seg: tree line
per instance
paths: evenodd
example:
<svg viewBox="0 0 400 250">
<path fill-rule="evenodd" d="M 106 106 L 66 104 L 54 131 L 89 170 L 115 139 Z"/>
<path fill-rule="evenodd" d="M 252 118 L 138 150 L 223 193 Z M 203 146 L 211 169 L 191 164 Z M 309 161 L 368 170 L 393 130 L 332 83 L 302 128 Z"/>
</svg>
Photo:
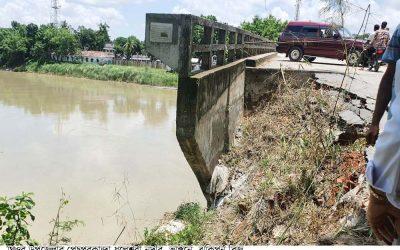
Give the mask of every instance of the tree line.
<svg viewBox="0 0 400 250">
<path fill-rule="evenodd" d="M 15 67 L 22 65 L 30 61 L 41 63 L 53 61 L 60 61 L 62 57 L 69 55 L 75 55 L 84 50 L 91 50 L 100 51 L 104 48 L 105 44 L 111 42 L 109 34 L 109 26 L 105 23 L 100 23 L 96 29 L 88 28 L 80 26 L 75 30 L 64 21 L 58 28 L 52 24 L 44 25 L 38 25 L 31 23 L 26 25 L 13 21 L 10 28 L 0 28 L 0 66 Z M 267 17 L 263 18 L 256 16 L 249 22 L 246 21 L 241 23 L 241 28 L 254 33 L 265 37 L 273 41 L 277 40 L 279 35 L 287 25 L 287 21 L 282 21 L 271 15 Z M 127 37 L 118 37 L 113 41 L 115 54 L 129 60 L 135 54 L 140 54 L 144 52 L 144 43 L 134 36 Z M 195 27 L 193 41 L 200 44 L 203 38 L 202 32 L 202 28 Z M 216 17 L 212 15 L 204 16 L 201 17 L 214 21 L 218 21 Z"/>
<path fill-rule="evenodd" d="M 13 21 L 10 28 L 0 28 L 0 66 L 15 67 L 22 65 L 29 61 L 44 63 L 52 61 L 59 61 L 63 56 L 79 54 L 81 50 L 92 50 L 99 51 L 103 50 L 105 44 L 111 42 L 109 34 L 109 26 L 105 23 L 100 23 L 97 29 L 87 28 L 83 26 L 74 29 L 64 22 L 58 27 L 51 24 L 45 25 L 38 25 L 31 23 L 26 25 Z M 117 37 L 113 42 L 115 46 L 115 54 L 126 57 L 128 60 L 133 54 L 140 53 L 144 50 L 144 44 L 134 36 L 129 36 L 128 38 L 122 37 Z"/>
<path fill-rule="evenodd" d="M 253 17 L 252 21 L 244 21 L 240 24 L 240 28 L 250 32 L 264 37 L 272 41 L 277 41 L 280 34 L 287 26 L 288 22 L 277 18 L 272 15 L 263 18 L 257 15 Z M 197 44 L 201 44 L 203 40 L 203 28 L 195 25 L 193 33 L 193 42 Z M 212 15 L 201 15 L 200 17 L 204 18 L 211 21 L 218 22 L 216 16 Z"/>
</svg>

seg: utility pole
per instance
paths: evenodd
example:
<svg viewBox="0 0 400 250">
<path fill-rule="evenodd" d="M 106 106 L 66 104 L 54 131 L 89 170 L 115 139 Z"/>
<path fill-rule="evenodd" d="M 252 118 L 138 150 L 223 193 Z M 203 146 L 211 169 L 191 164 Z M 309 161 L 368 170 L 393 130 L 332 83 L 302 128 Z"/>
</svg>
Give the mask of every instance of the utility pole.
<svg viewBox="0 0 400 250">
<path fill-rule="evenodd" d="M 61 7 L 58 0 L 51 0 L 51 6 L 52 10 L 50 19 L 50 23 L 57 27 L 58 27 L 59 23 L 58 22 L 58 15 L 59 10 Z"/>
<path fill-rule="evenodd" d="M 295 21 L 299 21 L 300 15 L 300 10 L 301 0 L 297 0 L 296 5 L 296 12 Z"/>
</svg>

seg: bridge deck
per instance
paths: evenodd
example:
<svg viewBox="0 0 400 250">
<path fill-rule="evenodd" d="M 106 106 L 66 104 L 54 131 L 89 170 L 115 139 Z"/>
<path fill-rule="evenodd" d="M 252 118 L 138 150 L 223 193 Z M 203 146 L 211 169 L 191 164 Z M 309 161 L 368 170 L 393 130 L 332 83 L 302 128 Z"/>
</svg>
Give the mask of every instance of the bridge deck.
<svg viewBox="0 0 400 250">
<path fill-rule="evenodd" d="M 276 69 L 293 70 L 302 70 L 312 72 L 318 72 L 323 81 L 327 84 L 337 88 L 340 87 L 346 68 L 346 62 L 333 59 L 318 57 L 313 63 L 297 62 L 292 62 L 283 54 L 278 54 L 277 56 L 260 66 L 260 68 Z M 369 71 L 365 67 L 363 71 L 359 68 L 350 67 L 344 85 L 348 91 L 352 92 L 363 98 L 368 99 L 375 100 L 377 93 L 380 81 L 387 66 L 382 66 L 379 72 L 373 72 Z"/>
</svg>

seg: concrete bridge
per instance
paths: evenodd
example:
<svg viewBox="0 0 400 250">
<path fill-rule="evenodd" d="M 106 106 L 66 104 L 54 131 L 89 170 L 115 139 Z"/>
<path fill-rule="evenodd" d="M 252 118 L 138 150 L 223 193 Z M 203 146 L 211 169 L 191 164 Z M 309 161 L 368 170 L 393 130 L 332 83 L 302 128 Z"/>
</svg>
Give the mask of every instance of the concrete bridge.
<svg viewBox="0 0 400 250">
<path fill-rule="evenodd" d="M 254 83 L 263 79 L 259 79 L 257 72 L 252 69 L 263 63 L 275 54 L 275 44 L 262 37 L 228 25 L 211 21 L 191 15 L 153 14 L 146 14 L 146 49 L 150 53 L 178 72 L 179 78 L 177 104 L 176 133 L 178 141 L 183 152 L 198 180 L 206 199 L 211 202 L 207 190 L 215 167 L 221 154 L 227 151 L 232 143 L 241 118 L 246 105 L 251 105 Z M 194 56 L 201 57 L 201 70 L 193 73 L 191 63 Z M 203 31 L 201 44 L 194 44 L 193 39 L 195 29 Z M 213 55 L 217 60 L 213 66 Z"/>
<path fill-rule="evenodd" d="M 211 200 L 207 190 L 215 167 L 220 156 L 230 148 L 244 110 L 250 109 L 261 100 L 266 99 L 277 87 L 278 78 L 291 74 L 301 81 L 305 81 L 311 78 L 317 82 L 330 88 L 344 90 L 351 96 L 355 96 L 365 104 L 351 111 L 366 123 L 370 121 L 375 104 L 375 99 L 384 68 L 378 73 L 361 70 L 356 67 L 346 68 L 345 64 L 336 60 L 319 58 L 313 64 L 291 62 L 281 55 L 276 56 L 274 43 L 268 41 L 264 38 L 237 28 L 191 15 L 147 14 L 146 19 L 146 47 L 149 53 L 160 59 L 179 73 L 179 83 L 178 87 L 176 133 L 180 146 L 196 177 L 209 204 Z M 196 72 L 192 71 L 191 60 L 193 56 L 202 57 L 201 70 Z M 203 31 L 201 44 L 193 43 L 193 37 L 199 30 Z M 212 56 L 217 57 L 216 64 L 213 64 Z"/>
</svg>

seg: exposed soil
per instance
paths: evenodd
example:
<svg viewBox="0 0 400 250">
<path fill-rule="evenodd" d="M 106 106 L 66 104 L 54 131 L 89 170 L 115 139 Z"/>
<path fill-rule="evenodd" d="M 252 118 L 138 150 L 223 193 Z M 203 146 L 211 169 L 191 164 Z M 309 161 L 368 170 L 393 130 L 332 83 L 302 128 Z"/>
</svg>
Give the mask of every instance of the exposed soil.
<svg viewBox="0 0 400 250">
<path fill-rule="evenodd" d="M 368 195 L 365 178 L 364 140 L 356 138 L 345 146 L 335 142 L 333 131 L 342 129 L 337 113 L 345 108 L 341 105 L 335 109 L 336 103 L 345 103 L 344 98 L 332 95 L 332 91 L 317 88 L 312 80 L 302 83 L 284 79 L 271 99 L 246 115 L 243 120 L 238 142 L 231 151 L 222 157 L 223 164 L 231 170 L 230 183 L 225 194 L 224 202 L 216 211 L 216 217 L 206 225 L 206 236 L 203 241 L 204 244 L 283 245 L 304 245 L 308 244 L 321 245 L 344 244 L 376 244 L 365 218 L 365 209 Z"/>
</svg>

